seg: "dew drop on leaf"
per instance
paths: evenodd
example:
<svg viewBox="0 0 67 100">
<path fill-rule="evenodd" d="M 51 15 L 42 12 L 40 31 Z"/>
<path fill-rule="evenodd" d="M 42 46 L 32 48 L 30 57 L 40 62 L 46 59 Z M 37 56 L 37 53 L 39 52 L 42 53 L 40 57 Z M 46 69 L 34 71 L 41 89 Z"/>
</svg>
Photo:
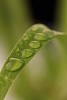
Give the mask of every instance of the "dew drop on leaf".
<svg viewBox="0 0 67 100">
<path fill-rule="evenodd" d="M 33 51 L 29 49 L 25 49 L 22 53 L 22 57 L 23 57 L 27 58 L 32 56 L 34 53 Z"/>
<path fill-rule="evenodd" d="M 34 37 L 34 39 L 39 40 L 45 40 L 46 38 L 44 34 L 42 33 L 36 33 Z"/>
<path fill-rule="evenodd" d="M 54 32 L 50 31 L 46 31 L 45 34 L 47 38 L 53 38 L 51 37 L 55 36 Z"/>
<path fill-rule="evenodd" d="M 21 59 L 14 58 L 10 58 L 9 62 L 6 64 L 6 70 L 11 71 L 15 71 L 22 67 L 23 67 L 24 63 L 24 61 L 19 60 Z"/>
<path fill-rule="evenodd" d="M 40 47 L 40 43 L 37 41 L 31 41 L 29 44 L 30 47 L 33 48 L 39 48 Z"/>
</svg>

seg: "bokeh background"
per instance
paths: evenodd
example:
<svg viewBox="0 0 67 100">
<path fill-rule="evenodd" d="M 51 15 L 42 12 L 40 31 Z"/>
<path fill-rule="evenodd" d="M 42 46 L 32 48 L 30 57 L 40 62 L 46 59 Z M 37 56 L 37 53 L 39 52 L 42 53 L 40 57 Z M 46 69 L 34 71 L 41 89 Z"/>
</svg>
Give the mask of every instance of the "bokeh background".
<svg viewBox="0 0 67 100">
<path fill-rule="evenodd" d="M 52 40 L 43 47 L 37 54 L 25 67 L 14 82 L 9 91 L 7 95 L 4 100 L 67 100 L 67 36 L 60 36 L 55 39 Z M 0 69 L 1 69 L 7 57 L 15 44 L 22 35 L 32 24 L 41 23 L 45 24 L 46 25 L 52 29 L 63 32 L 67 33 L 67 0 L 0 0 Z"/>
</svg>

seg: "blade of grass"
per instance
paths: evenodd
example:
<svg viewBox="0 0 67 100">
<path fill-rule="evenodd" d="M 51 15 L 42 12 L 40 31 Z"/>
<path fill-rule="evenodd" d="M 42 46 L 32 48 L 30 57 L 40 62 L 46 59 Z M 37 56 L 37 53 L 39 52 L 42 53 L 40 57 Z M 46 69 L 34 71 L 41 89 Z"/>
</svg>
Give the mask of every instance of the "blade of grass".
<svg viewBox="0 0 67 100">
<path fill-rule="evenodd" d="M 33 25 L 30 29 L 29 28 L 17 43 L 11 52 L 4 65 L 0 73 L 0 100 L 3 100 L 9 89 L 11 85 L 21 70 L 33 57 L 40 49 L 44 44 L 45 42 L 49 40 L 54 38 L 55 37 L 59 35 L 63 35 L 63 33 L 57 32 L 53 30 L 51 30 L 45 26 L 41 24 L 35 24 L 37 25 Z"/>
</svg>

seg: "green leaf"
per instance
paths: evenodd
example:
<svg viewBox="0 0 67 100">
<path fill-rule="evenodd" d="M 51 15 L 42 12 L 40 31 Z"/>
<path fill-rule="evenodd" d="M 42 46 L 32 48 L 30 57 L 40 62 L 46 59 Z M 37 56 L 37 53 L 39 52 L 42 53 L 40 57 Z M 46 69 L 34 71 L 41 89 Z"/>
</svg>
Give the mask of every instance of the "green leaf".
<svg viewBox="0 0 67 100">
<path fill-rule="evenodd" d="M 17 43 L 11 52 L 4 65 L 1 71 L 0 76 L 0 100 L 3 100 L 5 96 L 11 85 L 21 70 L 33 57 L 40 49 L 46 42 L 47 41 L 48 41 L 59 35 L 63 35 L 63 33 L 58 32 L 48 29 L 46 26 L 39 24 L 35 25 L 33 25 L 30 29 L 29 28 Z M 49 51 L 50 53 L 50 50 Z"/>
</svg>

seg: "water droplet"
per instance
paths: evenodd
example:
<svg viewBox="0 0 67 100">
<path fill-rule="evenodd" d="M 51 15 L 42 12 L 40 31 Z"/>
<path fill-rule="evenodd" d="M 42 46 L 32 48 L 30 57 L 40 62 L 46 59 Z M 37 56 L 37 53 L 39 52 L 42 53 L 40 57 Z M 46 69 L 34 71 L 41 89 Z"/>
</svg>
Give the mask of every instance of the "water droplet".
<svg viewBox="0 0 67 100">
<path fill-rule="evenodd" d="M 36 33 L 34 37 L 34 39 L 39 40 L 45 40 L 46 38 L 44 34 L 42 33 Z"/>
<path fill-rule="evenodd" d="M 15 71 L 22 67 L 24 65 L 24 61 L 19 60 L 21 59 L 14 58 L 10 58 L 9 62 L 6 64 L 6 69 L 10 71 Z"/>
<path fill-rule="evenodd" d="M 29 46 L 32 48 L 39 48 L 40 47 L 40 43 L 36 41 L 31 41 L 31 43 L 29 43 Z"/>
<path fill-rule="evenodd" d="M 51 38 L 56 35 L 54 33 L 53 31 L 46 31 L 45 34 L 47 38 Z"/>
<path fill-rule="evenodd" d="M 30 57 L 35 53 L 33 51 L 29 49 L 25 49 L 22 53 L 22 57 L 28 58 L 26 57 Z"/>
<path fill-rule="evenodd" d="M 25 33 L 23 36 L 23 40 L 28 40 L 28 37 Z"/>
</svg>

